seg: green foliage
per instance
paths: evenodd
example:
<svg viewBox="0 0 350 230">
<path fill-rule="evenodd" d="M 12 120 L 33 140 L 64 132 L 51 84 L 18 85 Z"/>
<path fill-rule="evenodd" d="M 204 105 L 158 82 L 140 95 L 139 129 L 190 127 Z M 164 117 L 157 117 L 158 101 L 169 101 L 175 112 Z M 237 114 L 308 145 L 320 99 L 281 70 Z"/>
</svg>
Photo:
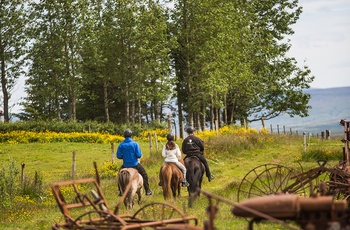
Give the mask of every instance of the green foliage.
<svg viewBox="0 0 350 230">
<path fill-rule="evenodd" d="M 121 165 L 116 164 L 109 161 L 103 163 L 99 170 L 99 175 L 101 179 L 112 179 L 116 178 L 117 175 Z"/>
<path fill-rule="evenodd" d="M 180 1 L 174 1 L 171 9 L 162 1 L 68 1 L 32 1 L 25 6 L 28 13 L 23 10 L 23 1 L 11 1 L 5 0 L 3 5 L 8 6 L 2 15 L 2 39 L 11 45 L 3 50 L 20 51 L 27 43 L 28 51 L 13 52 L 2 54 L 9 69 L 5 70 L 6 79 L 2 79 L 5 102 L 11 97 L 6 89 L 11 89 L 21 73 L 22 62 L 21 57 L 25 56 L 29 59 L 26 87 L 27 96 L 22 103 L 24 109 L 23 113 L 16 114 L 23 120 L 63 121 L 104 122 L 118 124 L 150 124 L 154 121 L 161 123 L 165 120 L 164 106 L 170 99 L 177 102 L 179 122 L 194 123 L 204 125 L 209 121 L 213 128 L 215 119 L 219 116 L 223 117 L 223 123 L 228 124 L 244 120 L 259 120 L 263 115 L 266 119 L 285 113 L 295 116 L 307 116 L 309 107 L 308 103 L 310 96 L 302 90 L 308 88 L 313 79 L 307 66 L 299 69 L 295 59 L 286 56 L 290 46 L 287 36 L 293 34 L 292 25 L 296 23 L 302 11 L 296 1 L 281 0 L 253 1 L 248 5 L 237 0 L 231 1 L 217 0 L 213 1 L 188 0 L 185 5 Z M 57 127 L 48 127 L 50 131 L 72 132 L 72 130 L 86 131 L 90 127 L 98 132 L 119 133 L 114 126 L 102 127 L 97 123 L 87 127 L 75 122 L 63 128 L 56 123 Z M 37 125 L 33 131 L 46 131 L 46 127 Z M 135 127 L 135 133 L 142 131 Z M 25 27 L 27 34 L 23 33 Z"/>
<path fill-rule="evenodd" d="M 45 121 L 40 121 L 32 120 L 30 121 L 23 121 L 4 123 L 0 123 L 0 133 L 8 133 L 12 131 L 20 131 L 43 132 L 49 132 L 66 133 L 79 132 L 96 133 L 118 135 L 123 136 L 125 129 L 131 129 L 134 136 L 139 136 L 143 132 L 149 129 L 154 129 L 159 128 L 166 129 L 167 125 L 165 122 L 161 123 L 157 122 L 153 122 L 148 125 L 132 124 L 129 125 L 125 124 L 115 124 L 111 122 L 105 123 L 100 123 L 96 121 L 75 122 Z"/>
<path fill-rule="evenodd" d="M 35 178 L 25 178 L 24 182 L 23 183 L 20 195 L 23 196 L 27 196 L 31 199 L 37 200 L 41 200 L 46 194 L 45 193 L 45 189 L 44 185 L 43 176 L 41 173 L 36 171 L 34 177 Z"/>
<path fill-rule="evenodd" d="M 11 203 L 16 195 L 20 189 L 19 183 L 18 179 L 19 171 L 17 167 L 16 161 L 12 160 L 9 165 L 2 164 L 2 167 L 0 171 L 0 203 L 5 207 Z"/>
<path fill-rule="evenodd" d="M 340 160 L 342 157 L 342 152 L 339 147 L 339 149 L 335 149 L 335 148 L 329 145 L 331 143 L 328 141 L 324 141 L 322 142 L 318 142 L 317 144 L 313 144 L 308 146 L 306 152 L 301 155 L 301 160 L 304 161 L 311 161 L 324 160 L 328 161 L 333 160 Z"/>
<path fill-rule="evenodd" d="M 40 173 L 36 172 L 34 178 L 22 178 L 25 180 L 21 183 L 19 175 L 20 173 L 17 164 L 15 160 L 11 160 L 8 164 L 3 163 L 0 172 L 0 201 L 2 208 L 11 207 L 18 197 L 28 197 L 25 199 L 34 200 L 41 200 L 44 194 L 45 194 L 43 182 L 43 177 Z"/>
<path fill-rule="evenodd" d="M 206 150 L 205 150 L 207 155 L 230 154 L 234 154 L 246 150 L 250 150 L 254 148 L 264 148 L 264 147 L 266 143 L 266 138 L 269 138 L 267 137 L 261 137 L 261 135 L 257 134 L 247 134 L 243 136 L 241 136 L 223 135 L 218 138 L 211 138 L 208 142 L 204 143 L 206 144 Z"/>
</svg>

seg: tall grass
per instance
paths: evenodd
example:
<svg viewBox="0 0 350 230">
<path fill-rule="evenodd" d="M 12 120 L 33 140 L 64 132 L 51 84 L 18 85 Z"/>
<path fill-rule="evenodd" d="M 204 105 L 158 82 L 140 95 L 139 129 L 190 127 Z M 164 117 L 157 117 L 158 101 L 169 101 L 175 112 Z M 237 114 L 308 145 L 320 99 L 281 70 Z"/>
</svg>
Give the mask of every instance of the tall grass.
<svg viewBox="0 0 350 230">
<path fill-rule="evenodd" d="M 307 150 L 304 154 L 302 154 L 301 160 L 304 161 L 327 160 L 325 161 L 334 160 L 341 160 L 343 156 L 341 147 L 345 145 L 340 142 L 336 143 L 333 143 L 325 140 L 317 139 L 313 139 L 312 142 L 308 143 Z"/>
</svg>

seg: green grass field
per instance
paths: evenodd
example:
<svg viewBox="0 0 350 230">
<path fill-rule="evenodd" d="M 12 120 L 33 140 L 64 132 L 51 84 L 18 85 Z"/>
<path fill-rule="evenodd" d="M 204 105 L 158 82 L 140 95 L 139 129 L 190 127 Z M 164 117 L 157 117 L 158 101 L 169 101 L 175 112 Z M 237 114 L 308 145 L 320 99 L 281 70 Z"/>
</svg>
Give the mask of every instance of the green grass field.
<svg viewBox="0 0 350 230">
<path fill-rule="evenodd" d="M 5 168 L 15 161 L 15 167 L 21 170 L 21 164 L 25 163 L 24 174 L 26 179 L 33 179 L 37 173 L 40 177 L 43 184 L 44 192 L 39 199 L 33 199 L 22 196 L 16 196 L 11 203 L 3 204 L 0 211 L 0 229 L 51 229 L 51 226 L 57 222 L 64 222 L 63 217 L 51 193 L 50 184 L 59 181 L 70 180 L 72 175 L 72 167 L 73 151 L 75 152 L 76 166 L 75 178 L 95 177 L 93 162 L 96 162 L 101 178 L 101 186 L 110 207 L 114 207 L 119 201 L 116 183 L 116 169 L 120 167 L 121 161 L 115 158 L 115 153 L 112 153 L 110 144 L 62 143 L 56 143 L 4 144 L 0 143 L 0 160 Z M 201 189 L 237 203 L 237 189 L 243 177 L 253 168 L 263 164 L 278 164 L 299 170 L 301 165 L 306 170 L 317 167 L 316 159 L 325 155 L 336 155 L 329 161 L 328 166 L 332 166 L 342 159 L 342 150 L 343 144 L 337 139 L 323 141 L 316 139 L 311 142 L 307 148 L 307 154 L 304 153 L 303 138 L 299 137 L 283 135 L 279 136 L 267 135 L 259 143 L 251 146 L 236 147 L 240 145 L 229 136 L 225 142 L 214 138 L 205 141 L 208 150 L 205 154 L 212 172 L 216 177 L 211 183 L 205 178 Z M 142 205 L 135 205 L 131 213 L 145 205 L 154 202 L 163 202 L 162 190 L 158 185 L 158 171 L 163 162 L 160 151 L 153 148 L 150 153 L 149 144 L 141 141 L 140 144 L 144 155 L 141 162 L 147 171 L 151 188 L 155 194 L 151 196 L 144 196 Z M 182 210 L 187 215 L 196 216 L 199 220 L 199 226 L 203 226 L 204 221 L 208 220 L 205 210 L 209 203 L 207 197 L 202 194 L 195 202 L 193 208 L 187 208 L 187 191 L 183 187 L 181 197 L 177 200 L 166 201 Z M 244 219 L 233 216 L 231 212 L 232 206 L 223 202 L 218 202 L 219 211 L 214 223 L 217 229 L 247 229 L 249 223 Z M 286 229 L 280 225 L 263 222 L 253 229 Z M 120 213 L 128 212 L 122 206 Z M 114 156 L 114 164 L 111 163 Z M 231 144 L 237 146 L 232 148 Z"/>
</svg>

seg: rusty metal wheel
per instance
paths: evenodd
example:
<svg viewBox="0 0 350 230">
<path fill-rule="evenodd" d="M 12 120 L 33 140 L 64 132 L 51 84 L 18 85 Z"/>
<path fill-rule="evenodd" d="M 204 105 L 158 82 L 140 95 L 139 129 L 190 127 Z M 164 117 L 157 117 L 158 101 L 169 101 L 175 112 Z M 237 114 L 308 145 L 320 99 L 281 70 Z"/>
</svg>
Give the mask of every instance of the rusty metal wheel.
<svg viewBox="0 0 350 230">
<path fill-rule="evenodd" d="M 335 200 L 347 200 L 349 201 L 350 194 L 349 187 L 349 182 L 348 180 L 350 175 L 343 171 L 340 171 L 336 169 L 332 169 L 332 172 L 329 172 L 325 175 L 327 175 L 326 180 L 325 178 L 324 183 L 327 187 L 327 191 L 326 195 L 330 195 L 334 197 Z"/>
<path fill-rule="evenodd" d="M 172 205 L 164 203 L 159 203 L 155 202 L 157 203 L 151 203 L 147 205 L 144 206 L 137 211 L 135 213 L 131 219 L 136 219 L 147 220 L 151 221 L 166 220 L 174 218 L 184 218 L 185 214 L 179 209 Z"/>
<path fill-rule="evenodd" d="M 94 211 L 89 211 L 83 214 L 76 218 L 72 224 L 72 229 L 96 230 L 103 229 L 114 229 L 118 229 L 122 226 L 126 226 L 127 224 L 124 219 L 118 216 L 111 213 L 105 211 L 101 211 L 93 210 Z"/>
<path fill-rule="evenodd" d="M 289 193 L 298 194 L 304 197 L 309 195 L 306 192 L 307 185 L 299 182 L 298 177 L 298 173 L 294 170 L 290 168 L 276 164 L 265 164 L 256 167 L 247 173 L 241 182 L 238 189 L 237 200 L 239 202 L 249 198 L 282 193 Z"/>
</svg>

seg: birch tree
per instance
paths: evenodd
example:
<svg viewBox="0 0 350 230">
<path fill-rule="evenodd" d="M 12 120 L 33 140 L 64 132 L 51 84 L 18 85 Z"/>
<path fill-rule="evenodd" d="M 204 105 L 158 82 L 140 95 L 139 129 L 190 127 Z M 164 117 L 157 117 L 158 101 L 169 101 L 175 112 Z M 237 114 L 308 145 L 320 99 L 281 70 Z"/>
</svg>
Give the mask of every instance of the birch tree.
<svg viewBox="0 0 350 230">
<path fill-rule="evenodd" d="M 25 30 L 27 26 L 27 15 L 24 7 L 25 1 L 21 0 L 2 0 L 0 3 L 0 65 L 1 93 L 0 102 L 3 102 L 3 108 L 4 122 L 9 122 L 10 118 L 9 113 L 11 106 L 9 102 L 11 98 L 11 93 L 15 86 L 20 76 L 24 74 L 24 61 L 25 59 L 27 38 L 25 34 Z"/>
</svg>

